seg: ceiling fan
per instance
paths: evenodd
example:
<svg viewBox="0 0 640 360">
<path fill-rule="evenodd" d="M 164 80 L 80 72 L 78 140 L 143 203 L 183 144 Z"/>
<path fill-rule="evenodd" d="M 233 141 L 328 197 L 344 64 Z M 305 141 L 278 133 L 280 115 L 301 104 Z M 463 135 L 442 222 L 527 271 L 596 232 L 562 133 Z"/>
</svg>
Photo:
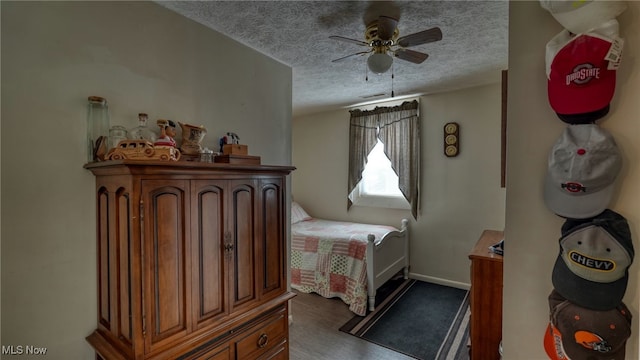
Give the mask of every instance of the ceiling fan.
<svg viewBox="0 0 640 360">
<path fill-rule="evenodd" d="M 361 56 L 367 54 L 371 54 L 367 60 L 368 69 L 377 74 L 385 73 L 391 67 L 394 57 L 417 64 L 421 63 L 428 58 L 428 54 L 408 49 L 406 48 L 441 40 L 442 34 L 440 28 L 436 27 L 408 35 L 399 37 L 399 31 L 397 27 L 398 20 L 394 18 L 386 16 L 380 16 L 368 25 L 365 31 L 365 41 L 358 40 L 336 35 L 330 36 L 329 38 L 368 47 L 370 49 L 332 60 L 332 62 L 338 62 L 354 56 Z"/>
</svg>

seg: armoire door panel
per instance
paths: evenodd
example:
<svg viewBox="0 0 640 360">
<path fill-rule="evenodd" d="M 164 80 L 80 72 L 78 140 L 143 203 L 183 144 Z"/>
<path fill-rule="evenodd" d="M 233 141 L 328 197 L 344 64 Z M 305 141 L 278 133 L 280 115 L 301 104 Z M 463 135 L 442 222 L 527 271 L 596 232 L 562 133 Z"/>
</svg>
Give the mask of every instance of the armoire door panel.
<svg viewBox="0 0 640 360">
<path fill-rule="evenodd" d="M 255 237 L 254 233 L 255 225 L 255 187 L 245 182 L 243 183 L 235 183 L 232 187 L 232 205 L 230 211 L 232 215 L 230 220 L 232 230 L 231 237 L 232 247 L 231 249 L 233 262 L 232 283 L 232 289 L 233 293 L 232 306 L 236 307 L 240 305 L 256 299 L 255 278 L 255 260 L 254 255 Z"/>
<path fill-rule="evenodd" d="M 133 340 L 132 307 L 131 277 L 132 271 L 132 246 L 131 211 L 132 207 L 130 195 L 126 189 L 121 188 L 116 191 L 115 212 L 115 226 L 117 230 L 118 255 L 118 274 L 119 288 L 127 290 L 125 291 L 120 291 L 118 301 L 118 332 L 117 337 L 131 348 Z"/>
<path fill-rule="evenodd" d="M 261 202 L 262 206 L 260 214 L 260 254 L 262 254 L 260 267 L 262 271 L 261 294 L 265 295 L 270 292 L 279 293 L 284 287 L 284 279 L 285 269 L 283 264 L 284 252 L 281 240 L 284 236 L 282 229 L 282 225 L 280 222 L 283 217 L 283 210 L 281 201 L 282 195 L 281 183 L 277 180 L 262 183 L 261 190 Z"/>
<path fill-rule="evenodd" d="M 195 323 L 199 325 L 206 321 L 227 313 L 224 300 L 226 295 L 225 287 L 226 267 L 224 256 L 224 245 L 225 219 L 224 215 L 225 195 L 222 184 L 214 184 L 210 181 L 195 181 L 192 190 L 195 194 L 191 197 L 197 200 L 192 211 L 192 229 L 196 229 L 192 236 L 196 242 L 192 247 L 192 256 L 194 268 L 193 278 L 194 292 L 193 300 Z"/>
<path fill-rule="evenodd" d="M 97 198 L 97 209 L 98 227 L 97 231 L 98 251 L 99 286 L 98 287 L 98 323 L 106 330 L 111 331 L 111 287 L 110 283 L 113 267 L 110 255 L 111 246 L 109 233 L 110 233 L 112 219 L 109 213 L 109 192 L 105 187 L 98 189 Z"/>
<path fill-rule="evenodd" d="M 189 250 L 188 231 L 185 223 L 188 209 L 187 199 L 185 193 L 189 186 L 182 181 L 170 181 L 164 180 L 159 187 L 155 187 L 154 181 L 143 181 L 143 193 L 146 197 L 143 201 L 147 209 L 148 216 L 145 216 L 145 242 L 148 251 L 145 259 L 148 263 L 148 289 L 146 293 L 149 298 L 147 303 L 149 308 L 146 316 L 148 324 L 147 332 L 151 334 L 151 345 L 155 344 L 172 336 L 182 336 L 188 330 L 187 317 L 190 307 L 187 301 L 187 293 L 190 288 L 188 281 L 190 277 L 188 273 L 189 265 L 187 255 Z"/>
<path fill-rule="evenodd" d="M 182 302 L 184 291 L 184 242 L 180 210 L 180 198 L 174 194 L 165 193 L 155 198 L 155 218 L 160 226 L 155 226 L 155 233 L 153 239 L 154 283 L 154 300 L 159 310 L 155 315 L 155 334 L 159 335 L 175 328 L 184 327 L 183 306 Z"/>
</svg>

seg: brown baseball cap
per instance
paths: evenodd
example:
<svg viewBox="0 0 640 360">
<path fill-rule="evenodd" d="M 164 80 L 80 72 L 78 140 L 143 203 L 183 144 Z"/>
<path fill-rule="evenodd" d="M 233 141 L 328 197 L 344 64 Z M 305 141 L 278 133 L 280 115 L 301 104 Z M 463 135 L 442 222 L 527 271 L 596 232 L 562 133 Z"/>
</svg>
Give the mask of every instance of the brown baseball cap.
<svg viewBox="0 0 640 360">
<path fill-rule="evenodd" d="M 632 315 L 624 303 L 611 310 L 602 311 L 587 309 L 579 306 L 562 297 L 557 291 L 553 290 L 549 296 L 550 322 L 545 332 L 544 341 L 544 348 L 551 360 L 585 359 L 596 360 L 625 360 L 626 341 L 631 336 L 631 323 Z"/>
</svg>

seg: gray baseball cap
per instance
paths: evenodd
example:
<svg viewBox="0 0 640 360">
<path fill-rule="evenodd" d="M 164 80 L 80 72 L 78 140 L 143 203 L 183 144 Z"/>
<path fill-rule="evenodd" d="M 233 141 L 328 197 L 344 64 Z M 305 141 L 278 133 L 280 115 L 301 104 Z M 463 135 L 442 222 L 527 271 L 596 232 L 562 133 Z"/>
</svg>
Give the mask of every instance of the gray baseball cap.
<svg viewBox="0 0 640 360">
<path fill-rule="evenodd" d="M 559 241 L 560 251 L 552 272 L 552 282 L 557 292 L 565 298 L 578 305 L 590 309 L 603 311 L 613 309 L 621 303 L 627 287 L 628 279 L 628 269 L 634 259 L 634 250 L 630 231 L 626 218 L 611 210 L 607 209 L 602 213 L 592 219 L 568 219 L 562 227 L 562 236 Z"/>
<path fill-rule="evenodd" d="M 622 158 L 613 136 L 604 129 L 595 124 L 584 124 L 582 125 L 568 125 L 554 145 L 550 153 L 548 161 L 548 169 L 544 186 L 544 201 L 548 208 L 559 216 L 579 219 L 593 217 L 605 210 L 609 206 L 615 187 L 615 181 L 622 167 Z"/>
</svg>

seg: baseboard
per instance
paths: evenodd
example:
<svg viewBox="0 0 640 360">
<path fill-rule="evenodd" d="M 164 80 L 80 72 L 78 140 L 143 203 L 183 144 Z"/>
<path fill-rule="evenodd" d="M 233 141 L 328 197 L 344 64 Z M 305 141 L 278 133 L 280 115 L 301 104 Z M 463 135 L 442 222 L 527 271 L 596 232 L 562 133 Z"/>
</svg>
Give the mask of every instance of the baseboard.
<svg viewBox="0 0 640 360">
<path fill-rule="evenodd" d="M 470 290 L 470 284 L 454 281 L 449 280 L 435 277 L 427 276 L 409 272 L 409 278 L 418 280 L 437 284 L 461 289 L 466 290 Z"/>
</svg>

